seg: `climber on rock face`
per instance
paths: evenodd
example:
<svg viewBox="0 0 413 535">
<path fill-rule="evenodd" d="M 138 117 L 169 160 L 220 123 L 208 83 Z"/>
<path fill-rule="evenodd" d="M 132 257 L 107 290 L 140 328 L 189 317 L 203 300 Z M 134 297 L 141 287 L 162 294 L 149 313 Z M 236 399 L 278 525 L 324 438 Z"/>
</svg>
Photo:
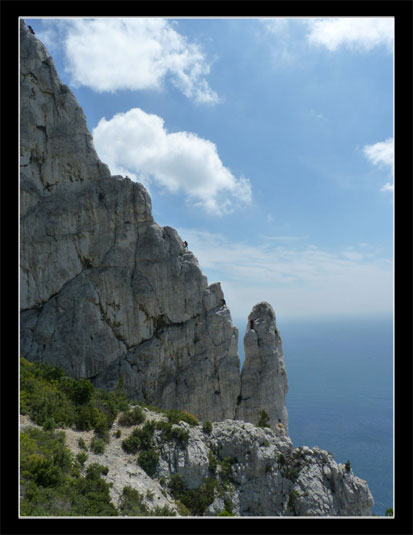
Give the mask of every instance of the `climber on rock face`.
<svg viewBox="0 0 413 535">
<path fill-rule="evenodd" d="M 184 241 L 183 244 L 185 250 L 189 249 L 188 248 L 188 242 L 186 241 Z"/>
<path fill-rule="evenodd" d="M 34 36 L 35 34 L 35 33 L 33 29 L 29 24 L 28 27 L 28 28 L 31 34 L 32 33 Z"/>
</svg>

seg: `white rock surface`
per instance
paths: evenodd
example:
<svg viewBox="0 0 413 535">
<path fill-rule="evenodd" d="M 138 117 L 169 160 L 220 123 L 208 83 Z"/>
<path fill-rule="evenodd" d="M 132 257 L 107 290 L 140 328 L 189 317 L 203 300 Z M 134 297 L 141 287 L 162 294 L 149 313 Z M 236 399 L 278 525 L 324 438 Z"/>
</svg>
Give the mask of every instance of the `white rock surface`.
<svg viewBox="0 0 413 535">
<path fill-rule="evenodd" d="M 269 424 L 274 429 L 283 427 L 288 435 L 288 417 L 285 400 L 288 389 L 288 384 L 281 339 L 276 323 L 274 310 L 269 303 L 261 302 L 254 306 L 249 316 L 244 340 L 245 358 L 241 378 L 241 393 L 236 414 L 237 418 L 257 424 L 259 420 L 260 411 L 264 410 L 269 417 Z"/>
</svg>

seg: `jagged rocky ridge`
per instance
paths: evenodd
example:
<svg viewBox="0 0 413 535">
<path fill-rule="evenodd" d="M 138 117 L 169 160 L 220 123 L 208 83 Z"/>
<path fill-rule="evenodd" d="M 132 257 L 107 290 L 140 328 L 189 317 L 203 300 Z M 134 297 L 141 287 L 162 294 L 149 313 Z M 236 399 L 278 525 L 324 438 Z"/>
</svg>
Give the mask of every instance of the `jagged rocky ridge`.
<svg viewBox="0 0 413 535">
<path fill-rule="evenodd" d="M 205 509 L 203 516 L 215 516 L 229 508 L 234 516 L 369 516 L 372 503 L 372 498 L 366 483 L 354 475 L 351 469 L 335 462 L 331 453 L 316 447 L 293 447 L 290 438 L 280 430 L 274 431 L 269 428 L 260 428 L 248 422 L 228 420 L 213 423 L 209 431 L 202 425 L 192 426 L 185 422 L 173 425 L 173 429 L 189 434 L 186 441 L 165 440 L 159 430 L 154 431 L 154 446 L 159 456 L 155 473 L 151 477 L 136 463 L 136 455 L 129 455 L 121 448 L 122 441 L 130 435 L 131 430 L 122 426 L 116 420 L 112 431 L 121 429 L 121 436 L 116 438 L 114 432 L 103 454 L 95 454 L 89 450 L 84 470 L 91 464 L 96 462 L 109 468 L 106 481 L 112 484 L 110 492 L 113 503 L 118 508 L 124 486 L 132 486 L 144 497 L 146 506 L 151 509 L 157 506 L 167 506 L 180 516 L 181 508 L 169 485 L 171 476 L 179 475 L 186 489 L 198 490 L 208 479 L 216 482 L 214 495 Z M 89 443 L 94 433 L 65 430 L 67 443 L 75 455 L 81 451 L 78 443 L 79 436 Z M 166 419 L 162 415 L 145 408 L 146 421 Z M 34 425 L 25 417 L 22 427 L 26 428 Z"/>
<path fill-rule="evenodd" d="M 272 307 L 267 302 L 256 305 L 249 316 L 245 338 L 245 363 L 241 374 L 237 350 L 238 330 L 234 327 L 219 283 L 209 285 L 194 255 L 185 248 L 175 229 L 157 225 L 152 216 L 150 196 L 142 185 L 120 176 L 111 176 L 108 167 L 97 157 L 83 112 L 70 89 L 61 83 L 51 58 L 43 44 L 29 32 L 21 21 L 20 151 L 20 245 L 21 355 L 31 360 L 43 361 L 62 367 L 70 376 L 90 378 L 96 386 L 112 389 L 121 377 L 127 394 L 130 398 L 166 408 L 186 409 L 202 420 L 215 421 L 214 430 L 223 430 L 219 443 L 228 454 L 243 460 L 235 470 L 240 474 L 237 481 L 240 498 L 239 514 L 285 514 L 285 500 L 274 497 L 289 487 L 274 463 L 263 478 L 251 474 L 260 474 L 258 428 L 245 435 L 245 424 L 234 419 L 257 424 L 261 409 L 268 414 L 273 431 L 263 431 L 274 444 L 274 449 L 291 448 L 285 404 L 287 381 L 281 342 Z M 365 482 L 331 467 L 329 459 L 313 450 L 307 452 L 313 466 L 299 482 L 305 497 L 296 514 L 369 514 L 372 499 Z M 169 472 L 187 470 L 189 480 L 196 481 L 192 465 L 202 472 L 204 456 L 197 458 L 195 451 L 204 451 L 208 443 L 191 428 L 190 450 L 165 452 Z M 354 491 L 351 499 L 346 495 L 343 476 Z M 228 429 L 232 440 L 224 439 Z"/>
</svg>

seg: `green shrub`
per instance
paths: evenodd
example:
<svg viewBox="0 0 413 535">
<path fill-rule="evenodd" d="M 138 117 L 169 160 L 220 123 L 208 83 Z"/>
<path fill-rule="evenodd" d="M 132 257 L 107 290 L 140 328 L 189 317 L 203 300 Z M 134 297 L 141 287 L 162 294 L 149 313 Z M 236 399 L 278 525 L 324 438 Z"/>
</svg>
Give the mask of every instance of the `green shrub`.
<svg viewBox="0 0 413 535">
<path fill-rule="evenodd" d="M 120 429 L 116 429 L 118 430 L 114 433 L 114 437 L 116 438 L 120 438 L 121 434 L 121 430 Z"/>
<path fill-rule="evenodd" d="M 91 441 L 90 446 L 91 451 L 96 454 L 103 454 L 105 449 L 105 441 L 102 439 L 96 436 L 94 436 Z"/>
<path fill-rule="evenodd" d="M 176 513 L 172 509 L 167 506 L 157 506 L 153 509 L 151 511 L 145 503 L 143 495 L 141 494 L 135 489 L 129 486 L 125 486 L 123 490 L 119 505 L 120 514 L 127 516 L 176 516 Z"/>
<path fill-rule="evenodd" d="M 95 388 L 87 379 L 74 379 L 65 375 L 62 369 L 45 364 L 32 363 L 21 357 L 20 362 L 20 413 L 29 415 L 36 424 L 42 426 L 46 423 L 47 428 L 51 430 L 49 420 L 54 420 L 55 427 L 75 426 L 80 430 L 98 429 L 99 434 L 103 428 L 109 429 L 118 413 L 127 410 L 129 405 L 124 394 L 120 389 L 110 392 Z"/>
<path fill-rule="evenodd" d="M 228 497 L 224 499 L 224 505 L 225 509 L 224 510 L 228 512 L 228 513 L 232 515 L 233 511 L 232 507 L 233 507 L 232 501 Z"/>
<path fill-rule="evenodd" d="M 53 366 L 47 363 L 38 363 L 35 369 L 35 373 L 36 377 L 43 379 L 47 381 L 59 381 L 65 374 L 63 370 L 57 366 Z"/>
<path fill-rule="evenodd" d="M 218 461 L 216 457 L 210 449 L 208 453 L 209 469 L 213 475 L 214 474 L 215 474 L 217 469 L 218 463 Z"/>
<path fill-rule="evenodd" d="M 205 433 L 210 434 L 212 432 L 213 426 L 212 428 L 212 423 L 209 421 L 205 421 L 202 427 L 202 429 Z"/>
<path fill-rule="evenodd" d="M 147 474 L 151 477 L 155 474 L 159 458 L 159 455 L 157 451 L 153 449 L 145 450 L 140 453 L 138 459 L 138 464 L 144 469 Z"/>
<path fill-rule="evenodd" d="M 267 414 L 265 410 L 261 410 L 259 413 L 259 418 L 257 426 L 260 427 L 264 428 L 266 427 L 270 427 L 269 422 L 270 418 L 268 414 Z"/>
<path fill-rule="evenodd" d="M 78 443 L 79 448 L 80 448 L 86 451 L 88 450 L 87 446 L 83 438 L 81 438 L 83 437 L 79 438 Z"/>
<path fill-rule="evenodd" d="M 56 427 L 56 424 L 53 418 L 46 418 L 46 419 L 43 425 L 43 430 L 46 431 L 54 431 Z"/>
<path fill-rule="evenodd" d="M 155 425 L 155 429 L 159 430 L 162 432 L 161 436 L 164 441 L 169 441 L 174 440 L 182 445 L 187 443 L 189 438 L 189 431 L 178 427 L 173 427 L 173 423 L 162 421 L 158 421 Z"/>
<path fill-rule="evenodd" d="M 218 512 L 217 516 L 232 516 L 230 517 L 234 516 L 230 511 L 229 513 L 226 509 L 222 510 L 219 514 Z"/>
<path fill-rule="evenodd" d="M 76 457 L 76 458 L 81 466 L 83 467 L 88 457 L 88 455 L 87 453 L 83 451 L 84 452 L 79 452 Z"/>
<path fill-rule="evenodd" d="M 164 517 L 165 516 L 176 516 L 176 512 L 171 508 L 166 505 L 162 506 L 155 506 L 155 507 L 150 513 L 151 516 L 160 516 Z"/>
<path fill-rule="evenodd" d="M 135 453 L 139 450 L 148 450 L 153 448 L 154 444 L 153 439 L 153 435 L 156 424 L 151 421 L 145 424 L 142 428 L 137 428 L 133 430 L 129 437 L 122 441 L 122 447 L 126 452 L 131 454 Z"/>
<path fill-rule="evenodd" d="M 390 517 L 394 516 L 393 508 L 389 507 L 391 508 L 387 508 L 385 512 L 385 516 L 388 517 L 388 516 Z"/>
<path fill-rule="evenodd" d="M 191 414 L 186 411 L 181 411 L 172 409 L 165 411 L 166 417 L 167 415 L 168 421 L 172 424 L 179 424 L 182 420 L 192 426 L 199 425 L 199 420 L 195 416 Z"/>
<path fill-rule="evenodd" d="M 72 455 L 65 445 L 65 436 L 63 432 L 46 432 L 40 429 L 33 428 L 21 433 L 20 446 L 21 507 L 20 512 L 22 516 L 116 516 L 117 512 L 110 499 L 109 486 L 100 476 L 107 473 L 108 469 L 96 463 L 88 467 L 86 476 L 81 476 L 76 463 L 73 463 Z"/>
<path fill-rule="evenodd" d="M 349 460 L 347 460 L 345 464 L 345 470 L 348 472 L 352 471 L 351 470 L 351 465 Z"/>
<path fill-rule="evenodd" d="M 139 425 L 145 421 L 145 415 L 140 406 L 136 406 L 131 410 L 126 411 L 121 414 L 118 420 L 119 425 L 125 426 L 129 427 L 135 425 Z"/>
<path fill-rule="evenodd" d="M 110 436 L 107 421 L 103 420 L 101 420 L 101 422 L 95 426 L 95 434 L 98 438 L 102 439 L 107 445 L 110 441 Z"/>
<path fill-rule="evenodd" d="M 292 490 L 289 495 L 287 505 L 290 510 L 294 515 L 298 515 L 298 507 L 299 501 L 298 503 L 299 496 L 298 492 L 296 490 Z"/>
<path fill-rule="evenodd" d="M 234 457 L 225 457 L 220 463 L 222 476 L 225 478 L 229 478 L 232 472 L 232 464 L 236 463 L 237 461 L 238 460 Z"/>
<path fill-rule="evenodd" d="M 83 431 L 88 431 L 95 428 L 99 421 L 99 413 L 98 409 L 91 404 L 88 404 L 81 407 L 78 411 L 75 423 L 77 429 Z"/>
<path fill-rule="evenodd" d="M 207 507 L 213 502 L 216 488 L 218 484 L 216 480 L 212 478 L 207 478 L 198 489 L 187 489 L 180 475 L 175 473 L 169 480 L 169 487 L 171 495 L 187 508 L 192 515 L 203 515 Z"/>
<path fill-rule="evenodd" d="M 147 516 L 149 511 L 144 501 L 144 496 L 135 489 L 129 486 L 125 486 L 123 490 L 121 498 L 119 504 L 119 510 L 122 515 L 133 516 Z"/>
<path fill-rule="evenodd" d="M 86 379 L 82 378 L 78 379 L 74 379 L 66 376 L 61 378 L 60 383 L 63 390 L 72 401 L 77 405 L 84 405 L 88 403 L 91 399 L 94 392 L 94 388 L 90 381 Z"/>
<path fill-rule="evenodd" d="M 174 473 L 169 479 L 168 486 L 173 496 L 177 496 L 185 491 L 185 485 L 181 476 L 177 473 Z"/>
</svg>

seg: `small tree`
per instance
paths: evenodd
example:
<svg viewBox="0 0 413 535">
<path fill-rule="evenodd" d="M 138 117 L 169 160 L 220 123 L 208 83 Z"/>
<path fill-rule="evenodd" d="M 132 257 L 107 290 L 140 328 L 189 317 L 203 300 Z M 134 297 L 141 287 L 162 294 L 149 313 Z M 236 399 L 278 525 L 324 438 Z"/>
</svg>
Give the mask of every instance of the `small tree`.
<svg viewBox="0 0 413 535">
<path fill-rule="evenodd" d="M 153 449 L 145 450 L 141 452 L 138 458 L 138 463 L 151 478 L 155 473 L 157 465 L 159 459 L 159 455 L 157 451 Z"/>
<path fill-rule="evenodd" d="M 205 421 L 202 427 L 202 429 L 205 433 L 209 434 L 211 433 L 213 428 L 211 422 L 209 421 Z"/>
<path fill-rule="evenodd" d="M 90 446 L 91 451 L 96 454 L 103 454 L 105 449 L 105 444 L 104 440 L 95 436 L 94 436 L 91 441 Z"/>
<path fill-rule="evenodd" d="M 345 464 L 345 470 L 348 472 L 352 471 L 351 470 L 351 465 L 349 460 L 347 460 Z"/>
<path fill-rule="evenodd" d="M 258 427 L 264 427 L 262 428 L 269 427 L 270 427 L 269 422 L 270 418 L 266 411 L 265 410 L 261 410 L 259 413 Z"/>
</svg>

